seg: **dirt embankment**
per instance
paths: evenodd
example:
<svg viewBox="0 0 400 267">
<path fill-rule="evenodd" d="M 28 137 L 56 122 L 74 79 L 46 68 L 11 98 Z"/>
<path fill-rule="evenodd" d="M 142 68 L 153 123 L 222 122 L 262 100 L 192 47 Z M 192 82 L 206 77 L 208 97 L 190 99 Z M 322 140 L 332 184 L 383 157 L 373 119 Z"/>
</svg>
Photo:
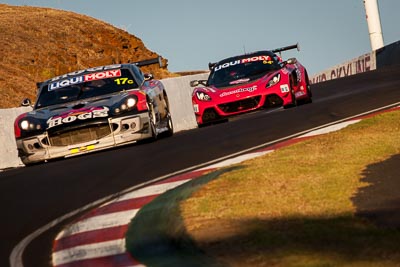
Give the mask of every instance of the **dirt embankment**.
<svg viewBox="0 0 400 267">
<path fill-rule="evenodd" d="M 36 83 L 72 71 L 91 67 L 119 63 L 125 63 L 158 57 L 159 55 L 147 49 L 141 40 L 125 31 L 106 23 L 87 16 L 60 10 L 23 6 L 13 6 L 0 4 L 0 108 L 18 107 L 22 99 L 26 97 L 34 100 L 36 93 Z M 150 66 L 142 67 L 143 72 L 151 72 L 157 78 L 176 76 L 168 71 L 167 67 L 161 68 L 156 64 Z M 163 58 L 163 62 L 166 66 L 167 60 Z"/>
</svg>

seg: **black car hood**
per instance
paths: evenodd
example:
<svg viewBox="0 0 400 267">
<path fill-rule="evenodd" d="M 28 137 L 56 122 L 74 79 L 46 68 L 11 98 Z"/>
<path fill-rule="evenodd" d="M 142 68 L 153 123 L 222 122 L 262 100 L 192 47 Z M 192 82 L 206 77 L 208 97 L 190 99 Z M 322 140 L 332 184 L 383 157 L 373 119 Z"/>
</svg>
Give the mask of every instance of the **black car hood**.
<svg viewBox="0 0 400 267">
<path fill-rule="evenodd" d="M 50 106 L 43 108 L 37 109 L 27 113 L 27 119 L 31 118 L 41 125 L 41 129 L 48 130 L 50 129 L 55 130 L 65 127 L 78 126 L 76 125 L 88 124 L 95 121 L 104 120 L 109 117 L 112 116 L 114 107 L 123 101 L 128 96 L 127 92 L 88 99 L 84 99 L 76 101 Z"/>
</svg>

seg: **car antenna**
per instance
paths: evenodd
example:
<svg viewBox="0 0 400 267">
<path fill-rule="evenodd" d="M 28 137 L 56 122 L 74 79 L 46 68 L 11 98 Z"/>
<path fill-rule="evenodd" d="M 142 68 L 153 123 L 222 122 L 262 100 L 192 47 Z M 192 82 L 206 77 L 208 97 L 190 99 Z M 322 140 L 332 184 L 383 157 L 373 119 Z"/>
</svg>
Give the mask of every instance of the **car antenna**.
<svg viewBox="0 0 400 267">
<path fill-rule="evenodd" d="M 246 51 L 245 46 L 244 44 L 243 47 L 244 55 L 246 55 Z"/>
</svg>

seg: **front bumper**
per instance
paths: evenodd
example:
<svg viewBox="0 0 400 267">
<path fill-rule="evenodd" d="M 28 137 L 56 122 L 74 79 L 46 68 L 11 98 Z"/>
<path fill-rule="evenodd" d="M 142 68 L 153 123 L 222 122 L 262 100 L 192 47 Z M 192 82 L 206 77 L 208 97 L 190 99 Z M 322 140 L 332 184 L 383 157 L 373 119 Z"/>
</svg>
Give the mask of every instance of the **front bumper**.
<svg viewBox="0 0 400 267">
<path fill-rule="evenodd" d="M 96 134 L 93 134 L 93 139 L 86 136 L 83 142 L 72 141 L 72 143 L 68 143 L 68 138 L 64 138 L 60 141 L 50 137 L 48 132 L 36 136 L 16 140 L 19 157 L 25 165 L 57 158 L 74 156 L 118 146 L 136 142 L 136 141 L 152 137 L 152 134 L 148 112 L 128 116 L 115 118 L 108 118 L 109 131 L 107 135 L 96 138 Z"/>
<path fill-rule="evenodd" d="M 284 105 L 291 102 L 291 98 L 290 93 L 284 93 L 271 91 L 267 94 L 263 94 L 250 96 L 245 98 L 218 103 L 212 102 L 204 102 L 193 99 L 192 101 L 194 112 L 196 116 L 196 120 L 199 125 L 227 118 L 228 117 L 245 113 L 262 108 L 267 107 L 279 106 Z"/>
</svg>

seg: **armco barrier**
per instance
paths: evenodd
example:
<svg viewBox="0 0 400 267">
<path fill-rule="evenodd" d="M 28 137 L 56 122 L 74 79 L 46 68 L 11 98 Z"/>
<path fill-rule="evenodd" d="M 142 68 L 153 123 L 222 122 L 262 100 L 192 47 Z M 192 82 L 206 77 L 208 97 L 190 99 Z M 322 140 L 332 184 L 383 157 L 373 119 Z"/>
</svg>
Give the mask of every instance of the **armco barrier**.
<svg viewBox="0 0 400 267">
<path fill-rule="evenodd" d="M 170 104 L 170 110 L 173 122 L 174 130 L 176 132 L 192 129 L 197 127 L 192 105 L 191 97 L 193 88 L 190 87 L 189 82 L 196 79 L 207 79 L 208 73 L 200 74 L 173 78 L 163 79 L 162 81 L 166 90 Z M 24 166 L 18 157 L 17 152 L 13 129 L 13 123 L 16 117 L 20 114 L 32 110 L 28 107 L 19 107 L 21 108 L 0 109 L 0 170 L 3 169 L 21 166 Z"/>
</svg>

